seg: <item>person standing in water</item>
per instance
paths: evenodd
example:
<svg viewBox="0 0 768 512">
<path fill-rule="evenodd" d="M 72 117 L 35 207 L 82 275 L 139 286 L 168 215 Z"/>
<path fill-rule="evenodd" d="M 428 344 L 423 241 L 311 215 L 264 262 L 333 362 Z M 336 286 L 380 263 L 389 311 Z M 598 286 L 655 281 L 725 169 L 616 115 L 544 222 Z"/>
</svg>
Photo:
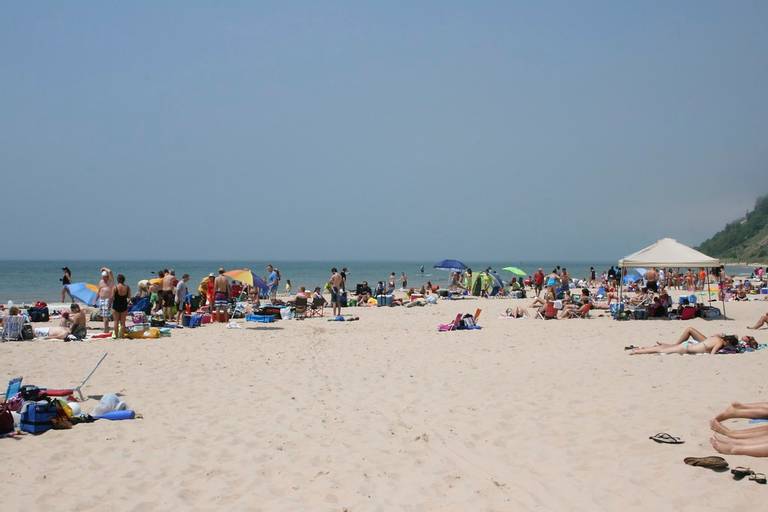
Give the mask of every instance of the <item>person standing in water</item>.
<svg viewBox="0 0 768 512">
<path fill-rule="evenodd" d="M 65 302 L 66 295 L 69 295 L 70 301 L 75 302 L 69 291 L 67 286 L 71 284 L 71 270 L 66 266 L 62 268 L 63 275 L 60 280 L 62 283 L 61 298 L 61 302 Z"/>
<path fill-rule="evenodd" d="M 408 278 L 406 273 L 402 271 L 401 276 L 401 288 L 405 290 L 407 290 Z"/>
</svg>

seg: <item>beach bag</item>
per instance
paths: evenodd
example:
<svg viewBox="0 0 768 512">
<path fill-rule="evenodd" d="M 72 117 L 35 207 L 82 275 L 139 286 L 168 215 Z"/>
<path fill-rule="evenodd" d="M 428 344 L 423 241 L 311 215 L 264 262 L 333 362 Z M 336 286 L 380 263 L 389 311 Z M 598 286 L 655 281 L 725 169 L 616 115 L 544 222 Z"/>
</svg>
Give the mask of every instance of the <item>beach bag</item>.
<svg viewBox="0 0 768 512">
<path fill-rule="evenodd" d="M 51 401 L 45 400 L 40 401 L 27 401 L 22 408 L 20 426 L 21 430 L 33 434 L 41 434 L 53 428 L 53 423 L 58 414 L 58 410 L 56 404 Z"/>
<path fill-rule="evenodd" d="M 34 330 L 32 325 L 28 323 L 25 323 L 22 327 L 21 335 L 21 339 L 24 340 L 31 340 L 35 338 Z"/>
<path fill-rule="evenodd" d="M 690 320 L 696 317 L 696 308 L 691 306 L 685 306 L 680 313 L 680 320 Z"/>
<path fill-rule="evenodd" d="M 6 403 L 0 403 L 0 435 L 8 434 L 14 431 L 14 421 L 13 416 L 10 409 Z"/>
<path fill-rule="evenodd" d="M 705 319 L 716 319 L 721 317 L 721 312 L 719 308 L 713 307 L 707 307 L 702 309 L 701 316 Z"/>
<path fill-rule="evenodd" d="M 636 320 L 643 320 L 647 319 L 647 310 L 643 308 L 638 308 L 633 311 L 633 318 Z"/>
<path fill-rule="evenodd" d="M 49 311 L 47 306 L 39 307 L 36 306 L 28 308 L 28 314 L 31 322 L 45 322 L 49 321 Z"/>
</svg>

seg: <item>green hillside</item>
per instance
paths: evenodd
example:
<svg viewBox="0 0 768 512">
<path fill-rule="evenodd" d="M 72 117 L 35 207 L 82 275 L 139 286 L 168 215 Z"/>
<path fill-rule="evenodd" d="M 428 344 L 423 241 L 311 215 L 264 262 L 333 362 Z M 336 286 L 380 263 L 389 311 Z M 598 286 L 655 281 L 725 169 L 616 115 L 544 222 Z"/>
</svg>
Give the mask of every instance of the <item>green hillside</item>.
<svg viewBox="0 0 768 512">
<path fill-rule="evenodd" d="M 728 224 L 725 228 L 701 244 L 697 249 L 711 256 L 727 260 L 749 262 L 768 261 L 768 195 L 758 198 L 755 208 L 742 219 Z"/>
</svg>

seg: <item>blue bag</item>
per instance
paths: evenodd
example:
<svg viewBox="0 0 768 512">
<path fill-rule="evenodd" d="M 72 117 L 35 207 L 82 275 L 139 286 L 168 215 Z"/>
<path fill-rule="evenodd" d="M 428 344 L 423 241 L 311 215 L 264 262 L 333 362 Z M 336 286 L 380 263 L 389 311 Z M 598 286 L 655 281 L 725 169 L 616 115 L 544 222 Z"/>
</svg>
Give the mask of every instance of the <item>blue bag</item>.
<svg viewBox="0 0 768 512">
<path fill-rule="evenodd" d="M 44 400 L 35 402 L 25 402 L 22 408 L 20 427 L 22 431 L 34 434 L 40 434 L 50 430 L 53 426 L 53 420 L 57 415 L 57 409 L 55 404 L 51 401 Z"/>
</svg>

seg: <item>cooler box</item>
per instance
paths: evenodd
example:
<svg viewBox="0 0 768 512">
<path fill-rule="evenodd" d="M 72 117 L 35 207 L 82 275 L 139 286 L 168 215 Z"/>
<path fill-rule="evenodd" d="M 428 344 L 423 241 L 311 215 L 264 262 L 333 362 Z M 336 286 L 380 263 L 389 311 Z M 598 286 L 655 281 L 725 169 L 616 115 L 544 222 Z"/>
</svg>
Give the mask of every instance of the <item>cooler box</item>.
<svg viewBox="0 0 768 512">
<path fill-rule="evenodd" d="M 274 316 L 270 315 L 262 315 L 250 314 L 245 317 L 246 321 L 251 322 L 268 323 L 272 323 L 274 320 Z"/>
<path fill-rule="evenodd" d="M 24 403 L 21 414 L 20 425 L 21 430 L 29 433 L 36 434 L 44 433 L 52 428 L 52 421 L 57 415 L 56 404 L 46 401 L 41 401 L 35 402 L 31 401 Z"/>
<path fill-rule="evenodd" d="M 190 316 L 188 328 L 195 328 L 201 326 L 202 322 L 203 316 L 202 314 L 194 314 Z"/>
<path fill-rule="evenodd" d="M 376 298 L 378 305 L 379 306 L 392 306 L 393 296 L 394 295 L 378 295 L 374 298 Z"/>
<path fill-rule="evenodd" d="M 760 291 L 761 294 L 768 294 L 768 288 L 762 288 Z"/>
</svg>

